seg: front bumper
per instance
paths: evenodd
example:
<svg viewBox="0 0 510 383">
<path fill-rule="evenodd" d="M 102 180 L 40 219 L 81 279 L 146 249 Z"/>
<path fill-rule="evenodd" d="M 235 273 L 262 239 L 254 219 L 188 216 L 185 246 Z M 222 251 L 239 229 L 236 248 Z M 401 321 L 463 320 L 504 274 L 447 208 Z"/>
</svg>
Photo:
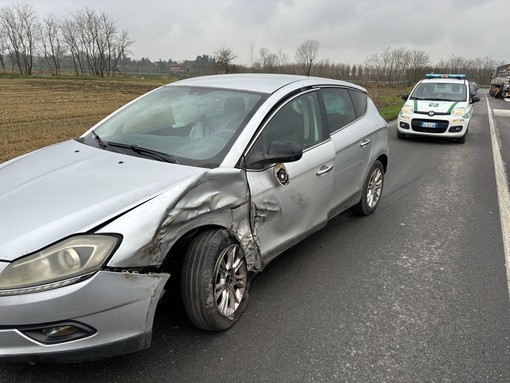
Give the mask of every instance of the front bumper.
<svg viewBox="0 0 510 383">
<path fill-rule="evenodd" d="M 435 137 L 458 138 L 464 136 L 468 128 L 469 119 L 464 117 L 449 116 L 436 116 L 432 118 L 429 118 L 425 115 L 399 115 L 397 122 L 397 128 L 400 133 L 414 135 L 430 136 Z"/>
<path fill-rule="evenodd" d="M 100 271 L 87 280 L 68 286 L 43 292 L 21 295 L 0 297 L 0 361 L 36 362 L 41 361 L 72 362 L 92 360 L 142 350 L 150 345 L 153 320 L 157 305 L 170 274 L 143 274 L 123 272 Z M 57 327 L 63 324 L 76 325 L 85 329 L 85 333 L 76 339 L 64 336 L 60 339 L 46 336 L 46 329 Z"/>
</svg>

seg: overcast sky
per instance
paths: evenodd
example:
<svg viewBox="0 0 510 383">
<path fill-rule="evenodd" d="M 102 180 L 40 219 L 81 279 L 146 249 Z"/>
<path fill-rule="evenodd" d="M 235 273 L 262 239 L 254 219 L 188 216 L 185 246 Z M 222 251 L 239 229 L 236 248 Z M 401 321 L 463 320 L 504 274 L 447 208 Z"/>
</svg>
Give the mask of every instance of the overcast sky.
<svg viewBox="0 0 510 383">
<path fill-rule="evenodd" d="M 250 52 L 252 46 L 256 57 L 260 48 L 267 48 L 271 53 L 284 52 L 290 61 L 294 61 L 297 47 L 305 40 L 316 39 L 320 44 L 318 60 L 329 60 L 334 63 L 363 64 L 368 57 L 388 47 L 418 49 L 428 53 L 433 63 L 459 56 L 469 59 L 488 57 L 498 61 L 510 62 L 510 34 L 508 30 L 510 15 L 510 0 L 504 0 L 140 0 L 32 0 L 22 1 L 0 0 L 0 7 L 10 6 L 18 2 L 31 5 L 41 19 L 51 14 L 58 16 L 73 13 L 84 6 L 99 12 L 104 12 L 116 20 L 118 28 L 127 30 L 130 38 L 136 42 L 131 46 L 132 57 L 138 59 L 146 57 L 152 60 L 193 60 L 199 55 L 212 53 L 222 47 L 232 49 L 237 56 L 236 64 L 251 65 Z"/>
</svg>

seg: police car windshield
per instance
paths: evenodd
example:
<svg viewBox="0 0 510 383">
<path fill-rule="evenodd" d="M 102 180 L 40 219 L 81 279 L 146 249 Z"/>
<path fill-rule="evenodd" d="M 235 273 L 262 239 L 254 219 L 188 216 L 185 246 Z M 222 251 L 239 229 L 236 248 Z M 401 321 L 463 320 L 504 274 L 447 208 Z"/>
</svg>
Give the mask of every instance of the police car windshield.
<svg viewBox="0 0 510 383">
<path fill-rule="evenodd" d="M 467 89 L 465 84 L 451 83 L 441 83 L 423 82 L 418 85 L 412 94 L 410 98 L 420 100 L 443 101 L 465 101 L 467 96 Z"/>
</svg>

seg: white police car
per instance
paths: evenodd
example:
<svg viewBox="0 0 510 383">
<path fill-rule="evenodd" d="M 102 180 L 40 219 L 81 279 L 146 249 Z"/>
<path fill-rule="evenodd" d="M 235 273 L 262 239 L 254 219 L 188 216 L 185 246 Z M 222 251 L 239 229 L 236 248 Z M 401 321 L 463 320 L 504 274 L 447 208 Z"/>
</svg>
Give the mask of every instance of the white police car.
<svg viewBox="0 0 510 383">
<path fill-rule="evenodd" d="M 405 94 L 401 97 L 406 101 L 399 114 L 397 124 L 397 138 L 403 138 L 407 135 L 418 135 L 454 139 L 460 143 L 464 143 L 467 135 L 469 122 L 473 112 L 472 104 L 481 100 L 478 96 L 471 95 L 469 91 L 469 82 L 465 79 L 465 75 L 457 74 L 427 74 L 425 79 L 418 82 L 413 89 L 410 95 Z"/>
</svg>

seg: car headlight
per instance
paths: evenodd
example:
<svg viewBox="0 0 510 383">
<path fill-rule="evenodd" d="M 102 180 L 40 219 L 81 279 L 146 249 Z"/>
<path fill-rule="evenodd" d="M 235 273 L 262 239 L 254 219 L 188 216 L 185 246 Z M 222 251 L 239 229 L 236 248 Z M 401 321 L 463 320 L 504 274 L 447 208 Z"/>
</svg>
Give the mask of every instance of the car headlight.
<svg viewBox="0 0 510 383">
<path fill-rule="evenodd" d="M 451 115 L 456 116 L 463 116 L 466 112 L 466 108 L 460 107 L 452 110 Z"/>
<path fill-rule="evenodd" d="M 405 113 L 410 114 L 414 113 L 414 107 L 410 105 L 404 105 L 402 108 L 401 113 Z"/>
<path fill-rule="evenodd" d="M 116 248 L 120 239 L 112 235 L 81 235 L 68 238 L 36 253 L 16 260 L 6 267 L 0 275 L 0 295 L 12 295 L 52 289 L 73 283 L 85 275 L 97 271 Z"/>
</svg>

